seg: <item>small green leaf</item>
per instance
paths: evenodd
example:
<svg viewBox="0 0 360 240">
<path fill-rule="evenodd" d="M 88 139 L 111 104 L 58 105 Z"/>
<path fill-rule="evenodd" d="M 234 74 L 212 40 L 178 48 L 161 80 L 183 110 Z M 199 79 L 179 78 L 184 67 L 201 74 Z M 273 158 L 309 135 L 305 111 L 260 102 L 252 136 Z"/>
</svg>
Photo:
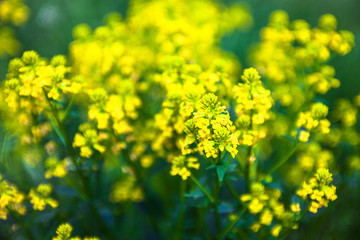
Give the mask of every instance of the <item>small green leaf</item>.
<svg viewBox="0 0 360 240">
<path fill-rule="evenodd" d="M 54 119 L 49 118 L 51 126 L 52 126 L 59 138 L 64 145 L 65 145 L 65 139 L 64 139 L 60 129 L 59 128 L 55 123 L 53 120 Z"/>
<path fill-rule="evenodd" d="M 198 199 L 206 196 L 200 191 L 195 191 L 197 190 L 193 191 L 192 191 L 188 193 L 184 194 L 184 196 L 189 198 Z"/>
<path fill-rule="evenodd" d="M 212 164 L 205 169 L 207 170 L 212 169 L 217 167 L 217 165 L 216 164 Z"/>
<path fill-rule="evenodd" d="M 223 165 L 218 165 L 216 168 L 218 177 L 219 177 L 220 182 L 222 182 L 224 178 L 226 172 L 227 166 Z"/>
</svg>

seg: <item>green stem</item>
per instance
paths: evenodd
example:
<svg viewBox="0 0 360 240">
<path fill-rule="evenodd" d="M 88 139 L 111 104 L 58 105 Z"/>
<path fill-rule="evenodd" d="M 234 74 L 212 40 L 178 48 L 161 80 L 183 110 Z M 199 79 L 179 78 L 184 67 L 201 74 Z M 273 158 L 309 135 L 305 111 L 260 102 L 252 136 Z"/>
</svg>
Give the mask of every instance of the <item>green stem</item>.
<svg viewBox="0 0 360 240">
<path fill-rule="evenodd" d="M 62 122 L 65 120 L 71 109 L 71 108 L 73 105 L 75 99 L 75 95 L 74 94 L 71 98 L 69 103 L 62 116 L 61 117 L 60 121 L 61 119 L 61 123 Z"/>
<path fill-rule="evenodd" d="M 301 213 L 296 221 L 296 222 L 300 222 L 301 220 L 309 210 L 310 209 L 310 205 L 308 202 L 308 205 L 306 209 Z M 287 228 L 281 235 L 282 236 L 279 236 L 278 240 L 282 240 L 285 239 L 285 238 L 289 233 L 292 229 L 292 226 L 291 228 Z"/>
<path fill-rule="evenodd" d="M 56 108 L 53 105 L 50 100 L 47 96 L 46 92 L 44 91 L 46 93 L 44 93 L 46 97 L 51 108 L 51 113 L 52 113 L 51 117 L 53 118 L 56 125 L 59 131 L 55 131 L 59 134 L 60 139 L 62 139 L 66 149 L 74 166 L 75 166 L 77 172 L 80 178 L 82 184 L 85 191 L 86 196 L 88 200 L 91 198 L 91 193 L 90 188 L 87 183 L 88 182 L 84 174 L 81 170 L 79 164 L 76 160 L 76 155 L 74 150 L 71 144 L 70 138 L 69 138 L 66 130 L 64 126 L 60 120 L 58 116 Z"/>
<path fill-rule="evenodd" d="M 239 195 L 237 193 L 230 183 L 227 179 L 224 179 L 224 182 L 230 191 L 231 193 L 237 201 L 238 202 L 240 203 Z"/>
<path fill-rule="evenodd" d="M 215 202 L 213 198 L 201 183 L 192 175 L 190 177 L 193 182 L 194 182 L 206 196 L 213 205 L 214 203 Z"/>
<path fill-rule="evenodd" d="M 245 174 L 245 178 L 246 192 L 250 192 L 251 184 L 251 179 L 250 174 L 252 162 L 250 162 L 250 158 L 252 153 L 252 146 L 251 144 L 248 148 L 246 156 Z M 253 129 L 253 119 L 252 121 L 253 115 L 253 109 L 251 109 L 250 112 L 250 121 L 249 130 L 252 131 Z M 250 84 L 250 90 L 249 88 L 250 94 L 250 100 L 254 99 L 253 98 L 252 89 L 252 84 Z"/>
<path fill-rule="evenodd" d="M 98 159 L 98 168 L 96 172 L 96 191 L 98 194 L 102 194 L 102 173 L 103 171 L 104 161 L 101 161 L 101 159 Z"/>
<path fill-rule="evenodd" d="M 21 218 L 11 211 L 9 211 L 10 215 L 14 218 L 25 232 L 25 233 L 28 238 L 28 239 L 32 240 L 36 240 L 36 239 L 33 235 L 30 230 L 22 220 Z"/>
<path fill-rule="evenodd" d="M 142 188 L 144 192 L 144 200 L 148 215 L 150 217 L 150 221 L 153 228 L 153 229 L 158 236 L 161 236 L 161 234 L 156 217 L 159 213 L 160 212 L 153 211 L 153 205 L 148 198 L 149 194 L 144 180 L 136 164 L 130 159 L 129 154 L 124 150 L 126 149 L 122 149 L 121 152 L 122 157 L 124 158 L 126 162 L 130 167 L 133 171 L 135 178 L 137 182 Z"/>
<path fill-rule="evenodd" d="M 219 236 L 219 239 L 223 239 L 224 238 L 229 234 L 236 224 L 240 219 L 243 214 L 245 213 L 246 209 L 247 208 L 243 208 L 243 209 L 240 213 L 228 226 Z"/>
<path fill-rule="evenodd" d="M 220 187 L 220 182 L 217 176 L 216 180 L 216 184 L 214 193 L 215 197 L 213 205 L 214 214 L 215 222 L 216 226 L 217 234 L 220 234 L 221 230 L 221 224 L 220 217 L 218 209 L 218 198 Z"/>
<path fill-rule="evenodd" d="M 218 166 L 221 162 L 222 154 L 220 150 L 218 150 L 218 155 L 216 161 L 216 163 Z"/>
<path fill-rule="evenodd" d="M 220 234 L 221 230 L 221 222 L 219 213 L 218 208 L 219 200 L 220 182 L 219 177 L 220 176 L 216 176 L 216 183 L 214 193 L 214 200 L 213 207 L 215 222 L 216 226 L 217 234 Z M 217 165 L 221 164 L 221 155 L 222 155 L 220 150 L 218 150 L 218 156 L 215 163 Z M 215 174 L 217 175 L 217 171 L 215 167 Z"/>
<path fill-rule="evenodd" d="M 185 214 L 185 197 L 184 195 L 186 191 L 186 181 L 183 181 L 181 178 L 180 187 L 180 212 L 176 229 L 175 239 L 177 239 L 181 240 L 182 238 L 182 233 L 183 225 Z"/>
<path fill-rule="evenodd" d="M 251 184 L 251 179 L 250 174 L 252 162 L 251 164 L 250 159 L 252 152 L 252 146 L 249 146 L 248 149 L 246 157 L 245 175 L 246 183 L 246 192 L 250 192 Z"/>
<path fill-rule="evenodd" d="M 295 152 L 300 144 L 301 143 L 297 142 L 287 155 L 286 155 L 271 168 L 268 173 L 263 176 L 260 180 L 261 181 L 267 176 L 271 175 L 274 172 L 278 169 L 290 159 L 290 158 Z"/>
<path fill-rule="evenodd" d="M 56 109 L 51 101 L 48 97 L 46 91 L 43 89 L 44 94 L 51 109 L 51 116 L 54 120 L 59 130 L 60 131 L 56 131 L 59 136 L 59 138 L 63 140 L 66 149 L 70 157 L 72 162 L 75 167 L 81 183 L 85 192 L 85 196 L 88 203 L 91 211 L 93 215 L 98 223 L 100 228 L 106 233 L 109 239 L 115 239 L 114 234 L 110 231 L 101 218 L 101 216 L 94 204 L 93 205 L 92 198 L 91 189 L 86 178 L 85 174 L 81 171 L 80 166 L 76 159 L 75 151 L 72 146 L 71 142 L 64 125 L 60 120 Z"/>
</svg>

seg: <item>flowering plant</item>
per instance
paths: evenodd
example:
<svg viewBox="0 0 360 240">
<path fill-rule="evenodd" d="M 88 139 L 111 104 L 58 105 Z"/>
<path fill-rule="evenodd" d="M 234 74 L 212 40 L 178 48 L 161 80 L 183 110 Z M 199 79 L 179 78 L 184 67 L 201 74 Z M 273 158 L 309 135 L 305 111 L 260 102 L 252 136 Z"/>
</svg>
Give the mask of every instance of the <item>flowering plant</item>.
<svg viewBox="0 0 360 240">
<path fill-rule="evenodd" d="M 333 177 L 338 171 L 335 153 L 345 144 L 355 149 L 359 147 L 359 134 L 355 127 L 360 95 L 353 102 L 339 100 L 332 114 L 322 96 L 330 90 L 340 86 L 340 80 L 335 78 L 335 69 L 329 63 L 330 58 L 348 54 L 354 46 L 354 35 L 348 31 L 338 31 L 335 16 L 327 14 L 320 17 L 318 26 L 313 28 L 303 20 L 290 21 L 285 11 L 275 11 L 270 17 L 269 24 L 261 32 L 261 40 L 251 54 L 253 67 L 243 69 L 235 57 L 218 46 L 221 37 L 228 32 L 248 27 L 253 20 L 246 6 L 236 5 L 226 8 L 209 0 L 185 1 L 149 1 L 133 0 L 126 20 L 116 13 L 108 15 L 105 24 L 93 30 L 85 23 L 74 27 L 69 56 L 58 55 L 47 60 L 34 51 L 25 51 L 20 58 L 15 58 L 10 61 L 6 78 L 1 87 L 3 123 L 16 143 L 11 150 L 11 158 L 18 159 L 31 174 L 30 178 L 35 187 L 26 190 L 4 178 L 0 178 L 0 218 L 21 227 L 11 230 L 32 239 L 47 238 L 68 240 L 81 238 L 72 236 L 72 227 L 67 221 L 78 227 L 86 220 L 90 225 L 77 232 L 81 235 L 96 235 L 103 239 L 137 238 L 174 239 L 214 238 L 219 239 L 237 239 L 241 236 L 274 239 L 284 239 L 291 230 L 298 228 L 300 221 L 309 213 L 314 214 L 331 205 L 338 198 Z M 360 168 L 358 153 L 351 156 L 351 163 Z M 44 219 L 51 219 L 52 223 L 45 223 Z M 82 239 L 99 239 L 96 237 L 86 237 Z M 10 172 L 3 175 L 11 179 Z M 51 234 L 43 229 L 51 229 Z"/>
</svg>

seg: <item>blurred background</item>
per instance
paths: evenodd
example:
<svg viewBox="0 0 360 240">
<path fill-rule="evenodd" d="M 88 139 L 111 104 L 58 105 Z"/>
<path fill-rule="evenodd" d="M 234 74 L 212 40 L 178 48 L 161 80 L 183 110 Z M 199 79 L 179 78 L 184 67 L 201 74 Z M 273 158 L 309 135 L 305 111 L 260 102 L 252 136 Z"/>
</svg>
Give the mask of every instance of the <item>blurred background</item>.
<svg viewBox="0 0 360 240">
<path fill-rule="evenodd" d="M 317 25 L 318 18 L 325 13 L 332 13 L 338 20 L 338 29 L 348 30 L 354 33 L 356 45 L 350 54 L 334 59 L 330 64 L 336 68 L 336 76 L 341 82 L 341 88 L 330 91 L 325 97 L 330 106 L 336 98 L 353 98 L 360 90 L 360 43 L 360 0 L 248 0 L 247 1 L 254 20 L 252 27 L 246 31 L 238 31 L 224 37 L 221 43 L 223 49 L 235 53 L 244 67 L 250 66 L 247 56 L 253 45 L 259 41 L 260 29 L 267 25 L 269 15 L 273 10 L 282 9 L 289 13 L 290 20 L 299 19 L 305 19 L 313 26 Z M 22 51 L 29 50 L 36 50 L 41 55 L 48 58 L 57 54 L 68 54 L 68 46 L 72 39 L 72 28 L 78 24 L 86 23 L 93 28 L 102 25 L 104 16 L 112 11 L 120 12 L 125 19 L 129 0 L 29 0 L 24 3 L 31 9 L 30 18 L 23 26 L 15 28 L 18 40 L 22 43 Z M 327 208 L 323 213 L 313 217 L 309 215 L 300 225 L 299 230 L 291 232 L 287 239 L 357 239 L 360 235 L 360 211 L 358 205 L 360 201 L 360 192 L 352 189 L 359 189 L 357 178 L 353 179 L 354 188 L 347 188 L 331 208 Z M 4 79 L 10 56 L 0 56 L 0 79 Z M 228 5 L 239 1 L 231 0 L 218 1 Z"/>
</svg>

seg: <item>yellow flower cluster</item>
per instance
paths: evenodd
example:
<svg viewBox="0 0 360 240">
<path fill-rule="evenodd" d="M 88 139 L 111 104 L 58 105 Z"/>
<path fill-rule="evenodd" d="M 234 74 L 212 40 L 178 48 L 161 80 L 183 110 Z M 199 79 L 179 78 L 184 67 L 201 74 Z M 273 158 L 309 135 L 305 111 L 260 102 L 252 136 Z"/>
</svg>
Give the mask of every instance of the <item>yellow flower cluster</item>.
<svg viewBox="0 0 360 240">
<path fill-rule="evenodd" d="M 52 198 L 51 199 L 50 195 L 52 191 L 52 186 L 49 184 L 41 184 L 35 189 L 31 189 L 29 193 L 30 202 L 33 206 L 33 210 L 43 211 L 47 205 L 52 206 L 50 207 L 55 208 L 58 206 L 58 202 Z"/>
<path fill-rule="evenodd" d="M 283 106 L 289 106 L 294 110 L 299 109 L 303 104 L 312 100 L 316 93 L 325 94 L 329 89 L 339 87 L 340 82 L 334 78 L 335 72 L 334 68 L 326 64 L 330 57 L 335 54 L 344 55 L 348 53 L 354 45 L 354 37 L 352 33 L 347 31 L 336 31 L 337 23 L 335 18 L 332 14 L 327 14 L 320 17 L 318 27 L 312 28 L 305 20 L 297 20 L 290 22 L 286 12 L 280 10 L 272 13 L 268 26 L 263 29 L 261 33 L 262 42 L 258 45 L 253 54 L 253 61 L 255 65 L 266 78 L 269 79 L 274 98 L 280 102 Z"/>
<path fill-rule="evenodd" d="M 192 117 L 185 123 L 185 129 L 186 137 L 183 149 L 183 154 L 191 153 L 190 144 L 197 143 L 197 150 L 208 158 L 212 157 L 216 158 L 219 154 L 225 150 L 229 152 L 234 158 L 237 153 L 238 139 L 234 133 L 235 129 L 228 113 L 218 100 L 218 97 L 211 93 L 204 95 L 198 103 Z"/>
<path fill-rule="evenodd" d="M 85 78 L 87 85 L 91 88 L 97 88 L 104 84 L 109 92 L 119 94 L 110 104 L 119 104 L 124 106 L 126 113 L 136 118 L 135 110 L 141 103 L 137 93 L 147 90 L 152 78 L 154 68 L 158 69 L 163 59 L 169 56 L 176 55 L 187 61 L 206 62 L 207 68 L 218 58 L 228 59 L 216 45 L 221 34 L 245 25 L 252 19 L 245 8 L 239 5 L 223 11 L 214 3 L 208 0 L 190 1 L 178 1 L 166 0 L 164 1 L 151 1 L 147 2 L 133 1 L 130 6 L 127 20 L 123 22 L 120 15 L 112 14 L 107 17 L 106 25 L 99 27 L 92 32 L 90 28 L 83 24 L 75 28 L 73 32 L 75 40 L 70 47 L 70 52 L 73 64 L 73 70 L 75 74 L 79 74 Z M 227 65 L 232 69 L 236 68 L 236 61 L 228 61 Z M 207 58 L 201 58 L 206 52 Z M 196 10 L 202 8 L 201 14 Z M 141 81 L 145 77 L 147 81 Z"/>
<path fill-rule="evenodd" d="M 0 22 L 11 22 L 16 25 L 21 25 L 28 19 L 29 11 L 28 6 L 24 5 L 22 0 L 5 0 L 1 2 L 0 3 Z"/>
<path fill-rule="evenodd" d="M 7 54 L 12 56 L 16 55 L 21 47 L 21 46 L 20 42 L 16 39 L 15 34 L 13 29 L 9 27 L 0 27 L 0 56 L 3 55 Z"/>
<path fill-rule="evenodd" d="M 287 172 L 287 181 L 292 184 L 299 185 L 308 178 L 308 176 L 312 174 L 316 169 L 323 168 L 327 168 L 334 167 L 334 157 L 332 152 L 328 149 L 323 148 L 320 143 L 315 141 L 307 144 L 303 144 L 299 146 L 298 151 L 297 158 L 296 162 L 292 164 Z"/>
<path fill-rule="evenodd" d="M 89 107 L 88 116 L 89 120 L 94 120 L 97 124 L 97 128 L 100 130 L 104 130 L 109 128 L 109 122 L 112 122 L 112 127 L 116 135 L 127 134 L 131 132 L 131 128 L 126 118 L 125 117 L 133 118 L 137 118 L 137 114 L 135 110 L 141 104 L 140 100 L 136 97 L 130 100 L 129 98 L 125 98 L 121 95 L 111 94 L 113 95 L 108 96 L 106 90 L 102 88 L 98 88 L 93 90 L 92 89 L 88 91 L 89 97 L 92 103 Z"/>
<path fill-rule="evenodd" d="M 67 173 L 67 167 L 68 167 L 70 162 L 69 161 L 68 159 L 64 159 L 61 161 L 60 161 L 55 157 L 51 157 L 47 159 L 44 164 L 46 169 L 45 174 L 45 178 L 48 179 L 53 178 L 51 177 L 56 177 L 60 178 L 64 177 Z"/>
<path fill-rule="evenodd" d="M 331 184 L 332 176 L 326 168 L 331 168 L 334 157 L 328 147 L 336 146 L 342 139 L 356 139 L 349 144 L 357 147 L 360 137 L 355 128 L 360 100 L 359 95 L 352 104 L 344 99 L 335 106 L 334 119 L 342 124 L 329 140 L 321 139 L 330 132 L 330 122 L 327 118 L 329 108 L 320 102 L 313 103 L 317 94 L 324 94 L 339 85 L 334 68 L 326 64 L 333 54 L 346 55 L 355 43 L 350 32 L 336 30 L 336 20 L 331 14 L 320 17 L 318 28 L 312 28 L 303 19 L 290 23 L 285 11 L 276 11 L 271 17 L 269 25 L 262 30 L 262 41 L 252 55 L 256 68 L 246 68 L 241 76 L 242 82 L 238 83 L 240 65 L 233 55 L 223 52 L 219 46 L 220 39 L 226 33 L 245 26 L 252 20 L 243 6 L 223 7 L 211 0 L 176 0 L 153 1 L 133 0 L 130 5 L 126 20 L 117 14 L 109 14 L 105 25 L 93 30 L 83 23 L 73 30 L 74 41 L 70 45 L 71 69 L 67 64 L 67 59 L 59 54 L 48 61 L 33 51 L 26 51 L 21 58 L 11 60 L 1 95 L 19 122 L 14 124 L 22 142 L 36 146 L 27 151 L 27 159 L 34 159 L 32 167 L 44 166 L 46 180 L 54 177 L 65 178 L 63 183 L 71 183 L 68 172 L 76 170 L 87 193 L 84 200 L 92 205 L 94 199 L 91 193 L 94 182 L 87 178 L 100 182 L 103 177 L 110 181 L 117 168 L 122 171 L 110 194 L 110 201 L 117 203 L 140 202 L 147 199 L 147 181 L 158 168 L 157 162 L 166 159 L 171 163 L 170 175 L 192 180 L 211 202 L 218 235 L 227 234 L 236 223 L 222 230 L 219 207 L 225 196 L 222 187 L 228 187 L 232 195 L 239 199 L 238 195 L 226 177 L 244 177 L 247 193 L 240 196 L 246 220 L 251 222 L 251 230 L 280 238 L 294 228 L 307 210 L 301 212 L 300 203 L 293 203 L 286 209 L 279 190 L 267 188 L 259 181 L 267 180 L 292 158 L 297 162 L 287 168 L 288 185 L 300 183 L 315 169 L 319 169 L 313 178 L 303 184 L 297 195 L 305 199 L 310 199 L 309 208 L 312 213 L 336 199 L 336 188 Z M 24 197 L 15 187 L 0 178 L 0 218 L 5 219 L 10 212 L 25 214 Z M 51 184 L 41 184 L 29 192 L 30 202 L 35 210 L 43 211 L 48 205 L 55 209 L 59 203 L 51 197 L 52 188 Z M 215 168 L 217 176 L 214 183 L 213 174 L 203 174 L 205 186 L 194 178 L 191 171 L 200 168 L 199 159 L 203 155 L 212 163 L 208 169 Z M 68 224 L 59 225 L 54 240 L 74 240 L 80 237 L 71 237 L 72 227 Z M 190 216 L 184 217 L 186 203 L 182 199 L 176 238 L 182 238 L 183 224 Z M 304 143 L 309 141 L 311 133 L 311 143 L 295 145 L 293 149 L 286 149 L 282 136 L 289 135 Z M 279 156 L 267 173 L 259 172 Z M 360 159 L 350 161 L 356 167 Z M 216 185 L 212 191 L 207 191 L 211 184 Z M 180 187 L 182 196 L 187 187 Z M 0 2 L 0 14 L 5 10 Z M 98 171 L 97 177 L 93 178 L 93 171 Z M 259 71 L 267 82 L 263 83 Z M 240 159 L 246 159 L 245 166 Z M 262 167 L 263 161 L 269 161 Z"/>
<path fill-rule="evenodd" d="M 164 1 L 150 1 L 145 3 L 139 4 L 140 1 L 133 1 L 129 13 L 130 17 L 129 22 L 129 26 L 142 36 L 142 44 L 150 46 L 152 54 L 149 56 L 155 56 L 155 59 L 160 60 L 158 56 L 175 55 L 179 56 L 187 60 L 192 60 L 208 67 L 211 62 L 222 54 L 220 50 L 216 45 L 219 41 L 221 35 L 236 28 L 242 28 L 250 23 L 251 17 L 246 9 L 240 5 L 236 5 L 227 8 L 209 0 L 200 0 L 192 1 L 182 0 L 178 1 L 166 0 Z M 202 57 L 206 54 L 207 58 Z"/>
<path fill-rule="evenodd" d="M 99 238 L 95 237 L 86 237 L 82 238 L 78 237 L 71 237 L 72 230 L 73 230 L 72 226 L 68 223 L 63 223 L 57 228 L 56 233 L 56 237 L 53 237 L 52 240 L 100 240 Z"/>
<path fill-rule="evenodd" d="M 132 128 L 130 125 L 130 121 L 135 119 L 139 116 L 135 109 L 142 105 L 140 99 L 134 95 L 128 95 L 120 93 L 112 94 L 109 95 L 107 91 L 103 88 L 98 88 L 92 89 L 90 88 L 85 91 L 89 97 L 90 103 L 88 107 L 88 118 L 89 122 L 83 124 L 79 127 L 79 131 L 75 136 L 73 146 L 75 147 L 79 147 L 81 151 L 80 155 L 86 158 L 90 158 L 93 153 L 92 148 L 96 149 L 98 152 L 103 153 L 106 149 L 104 145 L 106 140 L 111 140 L 114 152 L 118 154 L 118 151 L 126 146 L 122 138 L 123 135 L 128 135 L 132 132 Z M 94 128 L 92 123 L 96 123 L 96 128 Z"/>
<path fill-rule="evenodd" d="M 358 110 L 358 106 L 356 106 L 356 99 L 354 100 L 355 104 L 353 104 L 347 99 L 338 99 L 335 104 L 335 108 L 332 114 L 334 121 L 339 122 L 345 127 L 351 127 L 355 125 L 357 121 Z"/>
<path fill-rule="evenodd" d="M 22 215 L 24 215 L 26 211 L 26 207 L 24 205 L 24 201 L 25 197 L 24 194 L 20 193 L 15 185 L 9 183 L 5 180 L 1 178 L 3 177 L 0 174 L 0 219 L 2 219 L 6 220 L 8 216 L 9 213 L 14 213 Z"/>
<path fill-rule="evenodd" d="M 19 119 L 20 124 L 15 124 L 7 118 L 4 122 L 9 124 L 19 136 L 24 144 L 39 143 L 51 132 L 53 124 L 58 125 L 64 115 L 59 114 L 66 99 L 65 95 L 77 93 L 81 88 L 81 83 L 76 80 L 76 78 L 70 79 L 66 79 L 70 69 L 66 64 L 66 58 L 61 55 L 53 57 L 50 62 L 39 57 L 37 53 L 33 51 L 25 51 L 21 58 L 16 58 L 10 61 L 6 78 L 3 87 L 5 101 L 11 110 L 9 113 L 11 117 Z"/>
<path fill-rule="evenodd" d="M 80 133 L 76 133 L 74 138 L 73 147 L 76 147 L 80 148 L 80 156 L 86 158 L 90 158 L 93 154 L 93 149 L 97 150 L 99 153 L 103 153 L 106 149 L 103 143 L 108 137 L 108 134 L 104 132 L 98 132 L 92 125 L 88 123 L 83 123 L 85 124 L 80 125 L 79 129 Z"/>
<path fill-rule="evenodd" d="M 350 172 L 359 171 L 360 169 L 360 157 L 356 155 L 351 155 L 347 160 L 348 170 L 349 168 Z"/>
<path fill-rule="evenodd" d="M 325 118 L 328 114 L 328 107 L 325 105 L 321 103 L 315 103 L 311 106 L 311 110 L 304 113 L 305 112 L 300 112 L 296 124 L 297 128 L 301 128 L 299 132 L 298 137 L 299 141 L 304 142 L 308 142 L 310 136 L 310 132 L 314 132 L 316 131 L 320 132 L 324 134 L 328 134 L 330 131 L 330 121 Z"/>
<path fill-rule="evenodd" d="M 266 227 L 270 227 L 270 232 L 274 237 L 278 237 L 282 229 L 291 227 L 292 228 L 297 228 L 295 221 L 294 212 L 299 214 L 300 210 L 299 205 L 292 205 L 291 211 L 287 211 L 284 206 L 285 205 L 278 201 L 281 196 L 281 191 L 274 189 L 265 189 L 264 185 L 255 182 L 251 185 L 251 189 L 250 193 L 244 194 L 240 196 L 240 200 L 246 205 L 250 213 L 255 215 L 259 214 L 257 220 L 251 225 L 251 231 L 258 232 L 262 226 Z"/>
<path fill-rule="evenodd" d="M 221 96 L 226 95 L 228 90 L 232 84 L 226 69 L 226 64 L 221 60 L 215 61 L 212 67 L 207 70 L 202 70 L 200 65 L 192 63 L 186 63 L 185 60 L 179 57 L 169 57 L 164 60 L 163 65 L 164 71 L 159 75 L 155 76 L 156 81 L 160 83 L 166 91 L 166 98 L 162 105 L 162 109 L 159 113 L 155 115 L 155 126 L 160 130 L 160 134 L 152 144 L 152 148 L 157 151 L 159 155 L 163 155 L 168 152 L 176 152 L 184 146 L 183 141 L 180 137 L 184 131 L 185 127 L 185 123 L 194 113 L 200 105 L 201 98 L 208 92 L 214 92 Z"/>
<path fill-rule="evenodd" d="M 41 112 L 50 108 L 49 101 L 61 100 L 61 92 L 65 93 L 72 92 L 74 89 L 69 79 L 66 79 L 66 75 L 70 69 L 66 65 L 66 59 L 63 55 L 54 56 L 48 64 L 46 60 L 40 58 L 36 52 L 32 51 L 26 51 L 21 58 L 16 58 L 10 61 L 5 84 L 6 101 L 11 109 L 16 110 L 20 109 L 29 112 L 31 111 L 39 114 Z"/>
<path fill-rule="evenodd" d="M 303 183 L 302 188 L 297 191 L 297 195 L 304 199 L 308 199 L 311 201 L 309 207 L 309 212 L 317 213 L 318 209 L 322 207 L 327 207 L 329 202 L 329 201 L 333 201 L 337 199 L 336 191 L 336 187 L 334 185 L 330 185 L 332 181 L 332 174 L 328 172 L 330 170 L 323 168 L 318 169 L 313 178 L 308 181 Z"/>
<path fill-rule="evenodd" d="M 188 116 L 183 119 L 185 115 L 191 113 L 191 103 L 192 99 L 182 106 L 183 117 L 178 116 L 178 105 L 172 106 L 180 95 L 183 101 L 186 95 L 190 96 L 198 90 L 198 99 L 208 90 L 214 92 L 221 88 L 223 92 L 229 90 L 231 85 L 219 85 L 219 81 L 229 82 L 227 72 L 235 76 L 239 65 L 235 58 L 223 52 L 217 45 L 222 35 L 237 28 L 243 28 L 251 22 L 251 18 L 245 7 L 238 5 L 230 7 L 220 7 L 217 3 L 207 0 L 188 1 L 184 0 L 176 1 L 169 0 L 144 2 L 135 0 L 131 2 L 126 20 L 122 20 L 119 14 L 110 14 L 107 18 L 105 26 L 98 27 L 93 32 L 87 25 L 81 24 L 72 31 L 75 39 L 71 44 L 70 51 L 73 72 L 85 78 L 88 89 L 96 89 L 105 86 L 109 96 L 107 102 L 101 107 L 93 103 L 89 108 L 89 117 L 95 120 L 100 128 L 106 128 L 110 118 L 115 118 L 114 130 L 121 133 L 130 131 L 127 118 L 135 120 L 138 114 L 136 110 L 142 103 L 139 97 L 148 92 L 149 88 L 155 89 L 154 95 L 159 83 L 167 92 L 163 110 L 155 117 L 155 121 L 149 124 L 159 129 L 159 136 L 152 138 L 144 127 L 143 120 L 137 127 L 143 129 L 138 136 L 135 132 L 130 138 L 149 143 L 158 155 L 165 156 L 165 151 L 173 152 L 181 148 L 176 136 L 181 134 Z M 149 95 L 144 100 L 154 101 L 154 96 Z M 192 92 L 183 94 L 182 89 Z M 174 158 L 172 154 L 168 159 Z M 148 135 L 144 136 L 145 131 Z"/>
<path fill-rule="evenodd" d="M 142 187 L 137 184 L 135 177 L 128 175 L 129 176 L 124 176 L 123 179 L 122 179 L 114 184 L 110 197 L 111 202 L 126 202 L 124 201 L 138 202 L 142 201 L 144 197 L 144 191 Z"/>
<path fill-rule="evenodd" d="M 18 26 L 22 25 L 23 23 L 27 21 L 29 14 L 29 8 L 24 4 L 22 0 L 4 0 L 0 2 L 0 55 L 7 54 L 14 56 L 20 49 L 21 45 L 19 41 L 15 37 L 14 30 L 10 27 L 8 23 L 12 23 L 13 25 Z"/>
<path fill-rule="evenodd" d="M 152 135 L 152 133 L 148 134 L 147 132 L 142 132 L 145 136 L 142 140 L 141 138 L 137 138 L 137 142 L 131 145 L 129 149 L 130 153 L 130 160 L 133 161 L 138 161 L 143 168 L 148 168 L 152 166 L 154 164 L 155 158 L 153 154 L 149 152 L 146 152 L 150 149 L 148 149 L 148 145 L 145 142 L 150 138 L 148 137 Z M 119 151 L 122 146 L 125 146 L 120 143 L 117 147 Z M 113 149 L 113 152 L 116 153 L 117 149 Z M 151 127 L 150 129 L 146 128 L 149 131 L 151 131 Z M 139 136 L 136 134 L 140 134 L 138 133 L 133 134 Z M 144 129 L 139 129 L 142 130 Z"/>
<path fill-rule="evenodd" d="M 351 100 L 341 98 L 336 100 L 334 108 L 330 115 L 331 119 L 334 124 L 331 131 L 332 133 L 330 136 L 329 134 L 325 140 L 324 138 L 324 143 L 326 143 L 333 148 L 337 147 L 340 143 L 344 143 L 348 144 L 357 151 L 358 146 L 360 143 L 360 135 L 357 129 L 358 116 L 360 103 L 360 95 L 356 95 L 352 102 Z"/>
<path fill-rule="evenodd" d="M 242 77 L 241 77 L 244 83 L 239 83 L 234 89 L 234 96 L 236 101 L 235 110 L 238 117 L 236 121 L 240 134 L 240 144 L 249 146 L 253 145 L 257 142 L 259 138 L 263 138 L 267 135 L 261 133 L 259 130 L 259 126 L 263 124 L 266 120 L 270 118 L 270 109 L 272 105 L 273 100 L 270 94 L 270 91 L 265 89 L 260 79 L 261 78 L 259 74 L 255 68 L 249 68 L 244 70 Z"/>
<path fill-rule="evenodd" d="M 174 158 L 171 163 L 172 163 L 170 174 L 173 176 L 177 175 L 181 176 L 183 180 L 186 180 L 190 175 L 191 177 L 191 173 L 190 168 L 199 169 L 200 165 L 198 162 L 197 158 L 193 157 L 177 156 L 178 157 L 174 157 Z"/>
<path fill-rule="evenodd" d="M 359 99 L 360 99 L 359 95 L 354 98 L 353 102 L 347 99 L 340 99 L 336 101 L 334 110 L 331 114 L 333 121 L 337 123 L 337 133 L 338 138 L 332 141 L 333 145 L 337 145 L 341 139 L 346 142 L 355 147 L 360 143 L 360 135 L 356 128 L 360 103 Z"/>
</svg>

